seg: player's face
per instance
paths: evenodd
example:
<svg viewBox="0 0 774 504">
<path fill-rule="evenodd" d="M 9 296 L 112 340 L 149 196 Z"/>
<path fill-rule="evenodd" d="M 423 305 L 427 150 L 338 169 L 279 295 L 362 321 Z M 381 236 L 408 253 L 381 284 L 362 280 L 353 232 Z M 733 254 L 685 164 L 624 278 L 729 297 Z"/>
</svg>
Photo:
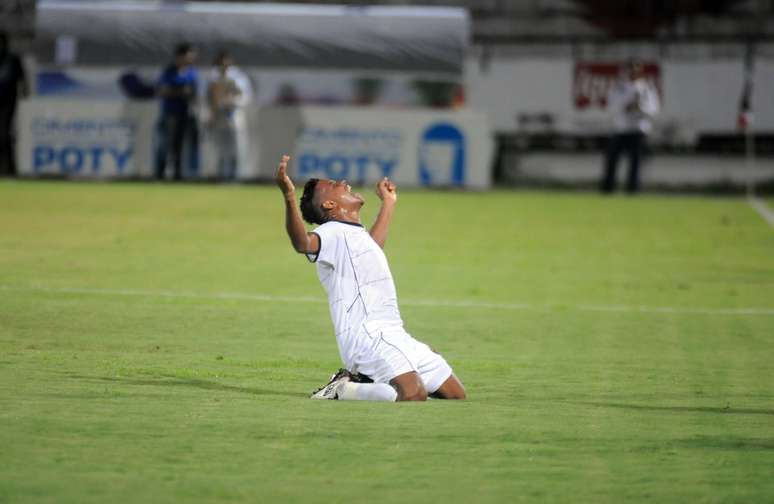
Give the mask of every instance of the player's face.
<svg viewBox="0 0 774 504">
<path fill-rule="evenodd" d="M 326 202 L 331 201 L 337 206 L 349 209 L 359 209 L 364 203 L 364 199 L 361 194 L 352 192 L 351 187 L 346 180 L 335 181 L 333 180 L 320 180 L 316 187 L 316 195 L 322 206 L 326 208 Z"/>
</svg>

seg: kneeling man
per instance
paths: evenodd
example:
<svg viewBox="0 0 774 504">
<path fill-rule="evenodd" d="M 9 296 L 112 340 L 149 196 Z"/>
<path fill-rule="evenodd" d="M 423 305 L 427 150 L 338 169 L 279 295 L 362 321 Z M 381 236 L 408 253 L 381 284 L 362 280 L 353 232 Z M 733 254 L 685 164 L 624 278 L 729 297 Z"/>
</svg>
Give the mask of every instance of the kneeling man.
<svg viewBox="0 0 774 504">
<path fill-rule="evenodd" d="M 316 264 L 319 278 L 328 295 L 330 311 L 340 354 L 345 367 L 336 374 L 330 382 L 311 396 L 316 399 L 403 401 L 423 401 L 430 397 L 446 399 L 465 399 L 464 388 L 445 359 L 425 344 L 414 339 L 404 329 L 397 302 L 396 290 L 383 248 L 397 198 L 396 186 L 386 178 L 377 183 L 376 192 L 383 203 L 373 227 L 368 232 L 360 222 L 360 212 L 365 200 L 344 181 L 310 179 L 305 185 L 299 208 L 296 202 L 295 188 L 286 171 L 289 157 L 284 155 L 274 178 L 284 196 L 286 212 L 286 229 L 294 249 Z M 319 225 L 311 232 L 307 232 L 301 217 L 309 223 Z"/>
</svg>

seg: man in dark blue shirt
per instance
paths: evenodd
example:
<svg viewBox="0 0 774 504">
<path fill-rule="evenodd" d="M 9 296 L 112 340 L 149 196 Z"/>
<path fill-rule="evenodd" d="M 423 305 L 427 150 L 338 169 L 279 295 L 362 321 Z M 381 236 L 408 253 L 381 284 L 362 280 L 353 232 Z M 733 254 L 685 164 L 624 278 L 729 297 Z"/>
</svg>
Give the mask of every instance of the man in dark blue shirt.
<svg viewBox="0 0 774 504">
<path fill-rule="evenodd" d="M 198 130 L 194 108 L 196 103 L 199 81 L 198 74 L 193 65 L 196 59 L 197 51 L 190 43 L 181 43 L 176 48 L 174 62 L 163 70 L 157 85 L 157 94 L 161 99 L 161 108 L 159 126 L 159 147 L 156 154 L 155 175 L 156 179 L 164 179 L 167 162 L 170 157 L 173 167 L 175 180 L 182 179 L 182 156 L 183 146 L 186 139 L 190 141 L 194 152 L 198 147 Z"/>
</svg>

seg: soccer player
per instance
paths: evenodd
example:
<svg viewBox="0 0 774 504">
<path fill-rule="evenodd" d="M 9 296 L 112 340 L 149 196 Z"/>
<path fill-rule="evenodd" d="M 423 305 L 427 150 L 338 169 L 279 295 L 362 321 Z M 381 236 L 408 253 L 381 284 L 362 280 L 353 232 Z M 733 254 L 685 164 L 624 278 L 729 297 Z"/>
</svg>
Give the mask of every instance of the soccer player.
<svg viewBox="0 0 774 504">
<path fill-rule="evenodd" d="M 360 222 L 360 212 L 365 200 L 344 181 L 310 179 L 305 185 L 299 208 L 296 202 L 295 186 L 286 172 L 289 156 L 283 156 L 275 176 L 276 182 L 283 194 L 285 202 L 286 230 L 294 249 L 316 264 L 319 278 L 328 295 L 330 311 L 341 358 L 345 366 L 330 382 L 312 395 L 314 399 L 393 401 L 424 401 L 429 397 L 448 399 L 465 399 L 464 388 L 445 359 L 425 344 L 414 339 L 405 331 L 398 307 L 396 290 L 383 248 L 397 199 L 396 186 L 385 177 L 376 185 L 376 192 L 383 203 L 374 224 L 368 232 Z M 309 223 L 319 225 L 311 232 L 307 232 L 301 216 Z"/>
</svg>

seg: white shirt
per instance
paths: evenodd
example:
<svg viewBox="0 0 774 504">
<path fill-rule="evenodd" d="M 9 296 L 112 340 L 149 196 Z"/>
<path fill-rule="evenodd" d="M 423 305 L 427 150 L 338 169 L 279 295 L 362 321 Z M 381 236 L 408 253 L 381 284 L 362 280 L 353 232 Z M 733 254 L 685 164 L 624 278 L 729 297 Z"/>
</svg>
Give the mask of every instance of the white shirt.
<svg viewBox="0 0 774 504">
<path fill-rule="evenodd" d="M 398 308 L 396 290 L 386 257 L 382 249 L 373 239 L 365 228 L 358 224 L 330 221 L 314 229 L 320 240 L 320 249 L 317 255 L 312 255 L 308 258 L 317 264 L 318 276 L 328 295 L 330 311 L 342 360 L 348 368 L 352 367 L 358 355 L 372 347 L 378 342 L 378 328 L 390 325 L 403 324 Z"/>
<path fill-rule="evenodd" d="M 240 69 L 234 65 L 230 65 L 226 70 L 225 78 L 232 80 L 235 84 L 240 93 L 235 105 L 238 107 L 243 107 L 247 105 L 252 101 L 253 95 L 252 85 L 248 76 Z M 208 85 L 219 81 L 222 77 L 218 68 L 212 68 L 207 79 Z"/>
<path fill-rule="evenodd" d="M 632 81 L 625 79 L 619 79 L 613 85 L 608 93 L 607 102 L 608 109 L 613 117 L 613 124 L 615 131 L 623 133 L 628 132 L 636 132 L 649 133 L 652 129 L 652 118 L 660 111 L 660 102 L 657 90 L 647 79 L 639 79 Z M 635 101 L 639 104 L 640 111 L 627 111 L 626 106 Z"/>
</svg>

